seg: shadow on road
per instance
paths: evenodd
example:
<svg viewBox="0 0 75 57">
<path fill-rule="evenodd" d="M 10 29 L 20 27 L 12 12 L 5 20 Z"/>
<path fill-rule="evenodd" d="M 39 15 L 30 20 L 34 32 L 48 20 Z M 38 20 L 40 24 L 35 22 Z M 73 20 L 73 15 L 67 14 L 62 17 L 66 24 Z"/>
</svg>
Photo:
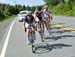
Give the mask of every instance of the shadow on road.
<svg viewBox="0 0 75 57">
<path fill-rule="evenodd" d="M 71 31 L 63 30 L 62 30 L 58 27 L 51 27 L 51 34 L 56 33 L 61 34 L 67 32 L 71 33 L 69 32 Z M 56 30 L 56 31 L 55 32 L 55 30 Z"/>
<path fill-rule="evenodd" d="M 46 40 L 52 39 L 53 40 L 65 39 L 66 37 L 70 38 L 68 37 L 75 37 L 74 35 L 61 35 L 57 36 L 47 37 L 43 38 Z"/>
<path fill-rule="evenodd" d="M 51 30 L 50 35 L 44 38 L 46 40 L 50 40 L 50 39 L 55 41 L 61 39 L 70 38 L 71 37 L 75 37 L 75 35 L 65 34 L 63 33 L 69 32 L 67 33 L 72 33 L 70 31 L 62 30 L 58 29 L 60 28 L 55 27 L 51 27 Z M 56 30 L 53 30 L 54 29 Z M 55 36 L 55 34 L 56 34 L 56 35 Z"/>
<path fill-rule="evenodd" d="M 40 45 L 36 47 L 34 48 L 36 48 L 35 53 L 36 54 L 42 54 L 50 52 L 54 49 L 62 49 L 64 47 L 71 47 L 73 45 L 63 44 L 53 44 L 49 45 L 51 44 L 48 44 L 44 45 Z"/>
<path fill-rule="evenodd" d="M 61 34 L 66 32 L 70 32 L 68 31 L 65 30 L 61 31 L 51 31 L 51 33 L 57 33 Z"/>
</svg>

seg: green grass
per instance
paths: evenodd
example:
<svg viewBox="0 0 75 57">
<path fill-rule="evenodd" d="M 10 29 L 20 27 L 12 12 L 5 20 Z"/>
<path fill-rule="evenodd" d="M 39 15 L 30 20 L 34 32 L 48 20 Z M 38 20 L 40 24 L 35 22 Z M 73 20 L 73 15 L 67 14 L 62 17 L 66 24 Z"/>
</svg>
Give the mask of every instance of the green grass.
<svg viewBox="0 0 75 57">
<path fill-rule="evenodd" d="M 0 18 L 0 22 L 1 22 L 8 19 L 15 18 L 17 16 L 15 15 L 11 15 L 13 16 L 8 16 L 4 18 Z"/>
</svg>

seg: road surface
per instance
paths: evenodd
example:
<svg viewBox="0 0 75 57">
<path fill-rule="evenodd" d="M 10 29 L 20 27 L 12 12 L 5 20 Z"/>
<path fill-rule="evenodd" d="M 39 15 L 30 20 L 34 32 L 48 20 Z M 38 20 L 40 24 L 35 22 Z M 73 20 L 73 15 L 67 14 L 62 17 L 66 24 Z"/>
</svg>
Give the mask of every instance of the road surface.
<svg viewBox="0 0 75 57">
<path fill-rule="evenodd" d="M 52 25 L 51 29 L 52 27 L 51 31 L 51 35 L 49 35 L 49 34 L 45 29 L 45 42 L 42 43 L 40 37 L 39 33 L 37 31 L 36 33 L 36 37 L 35 46 L 37 47 L 36 52 L 37 53 L 32 53 L 31 48 L 31 46 L 27 45 L 27 37 L 24 31 L 23 24 L 18 22 L 18 20 L 16 17 L 15 20 L 11 23 L 12 24 L 8 26 L 8 29 L 4 35 L 2 42 L 0 46 L 0 57 L 75 57 L 75 17 L 70 17 L 58 16 L 54 16 L 54 18 L 52 22 Z M 48 47 L 47 45 L 48 43 Z"/>
</svg>

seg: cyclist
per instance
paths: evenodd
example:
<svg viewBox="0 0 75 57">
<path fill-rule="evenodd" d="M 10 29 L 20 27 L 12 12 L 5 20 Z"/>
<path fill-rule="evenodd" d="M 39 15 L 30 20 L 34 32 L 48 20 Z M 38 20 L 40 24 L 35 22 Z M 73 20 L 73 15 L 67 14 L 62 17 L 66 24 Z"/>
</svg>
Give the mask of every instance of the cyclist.
<svg viewBox="0 0 75 57">
<path fill-rule="evenodd" d="M 37 6 L 39 7 L 36 7 L 36 9 L 34 13 L 34 16 L 36 20 L 36 24 L 38 29 L 39 32 L 40 28 L 39 30 L 38 25 L 39 27 L 39 23 L 40 21 L 42 25 L 42 29 L 44 33 L 44 27 L 43 22 L 44 24 L 42 16 L 43 16 L 42 6 L 41 8 L 41 6 Z"/>
<path fill-rule="evenodd" d="M 32 32 L 36 33 L 35 32 L 35 20 L 33 16 L 32 17 L 32 13 L 28 13 L 30 14 L 27 14 L 26 19 L 24 21 L 24 25 L 25 31 L 28 37 L 28 39 L 27 44 L 30 45 L 31 44 L 30 40 L 31 41 L 29 38 L 30 29 L 29 28 L 30 24 L 32 27 Z"/>
<path fill-rule="evenodd" d="M 52 17 L 51 12 L 50 10 L 49 12 L 48 6 L 44 6 L 43 13 L 43 15 L 46 27 L 47 27 L 47 30 L 50 29 L 51 17 Z"/>
</svg>

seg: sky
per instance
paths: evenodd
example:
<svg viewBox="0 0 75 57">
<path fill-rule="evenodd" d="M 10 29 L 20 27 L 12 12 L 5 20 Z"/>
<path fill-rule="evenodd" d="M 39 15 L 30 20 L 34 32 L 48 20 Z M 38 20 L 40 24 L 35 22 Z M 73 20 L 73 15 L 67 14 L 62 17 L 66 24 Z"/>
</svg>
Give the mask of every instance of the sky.
<svg viewBox="0 0 75 57">
<path fill-rule="evenodd" d="M 45 4 L 44 0 L 0 0 L 0 3 L 4 3 L 13 5 L 17 4 L 21 4 L 22 5 L 29 6 L 27 5 L 31 6 L 44 5 Z"/>
</svg>

